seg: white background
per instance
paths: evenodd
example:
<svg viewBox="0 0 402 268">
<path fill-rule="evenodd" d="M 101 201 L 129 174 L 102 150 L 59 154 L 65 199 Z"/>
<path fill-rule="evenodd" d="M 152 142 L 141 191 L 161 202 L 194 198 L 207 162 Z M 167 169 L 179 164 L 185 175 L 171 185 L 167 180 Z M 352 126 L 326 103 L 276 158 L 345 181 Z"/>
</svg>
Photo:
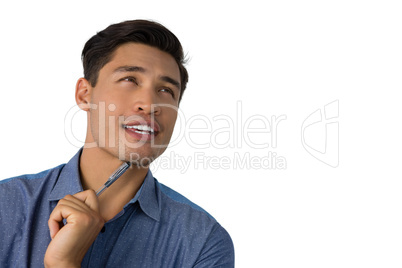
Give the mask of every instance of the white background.
<svg viewBox="0 0 402 268">
<path fill-rule="evenodd" d="M 194 161 L 184 173 L 176 166 L 153 168 L 158 179 L 210 212 L 230 233 L 235 245 L 237 267 L 401 267 L 402 236 L 400 151 L 402 134 L 400 101 L 402 62 L 402 8 L 398 1 L 264 1 L 177 1 L 70 1 L 61 3 L 52 1 L 16 1 L 0 5 L 0 67 L 1 93 L 0 118 L 1 178 L 42 171 L 68 161 L 81 145 L 65 137 L 64 119 L 74 104 L 75 81 L 82 76 L 80 56 L 83 45 L 90 37 L 110 24 L 130 19 L 145 18 L 161 22 L 177 35 L 190 59 L 188 66 L 190 80 L 180 108 L 187 118 L 203 115 L 211 121 L 212 131 L 223 127 L 212 119 L 218 115 L 226 115 L 235 121 L 239 100 L 244 120 L 257 115 L 266 117 L 285 115 L 287 119 L 278 123 L 276 148 L 254 149 L 243 141 L 230 148 L 196 148 L 184 138 L 164 154 L 167 158 L 171 153 Z M 314 158 L 303 148 L 301 136 L 302 123 L 309 115 L 333 101 L 339 101 L 339 117 L 335 120 L 339 125 L 339 165 L 334 168 Z M 222 168 L 197 166 L 194 159 L 196 152 L 211 157 L 232 159 L 235 154 L 265 157 L 270 151 L 286 159 L 286 169 L 258 168 L 254 166 Z M 84 112 L 76 114 L 71 128 L 78 140 L 84 141 L 86 120 Z M 325 142 L 325 127 L 310 129 L 310 146 L 317 148 Z M 271 133 L 254 133 L 248 137 L 256 143 L 271 143 Z M 203 133 L 193 135 L 195 142 L 208 140 L 211 134 Z M 184 123 L 176 126 L 186 131 L 190 127 Z M 263 127 L 262 121 L 255 121 L 254 127 Z"/>
</svg>

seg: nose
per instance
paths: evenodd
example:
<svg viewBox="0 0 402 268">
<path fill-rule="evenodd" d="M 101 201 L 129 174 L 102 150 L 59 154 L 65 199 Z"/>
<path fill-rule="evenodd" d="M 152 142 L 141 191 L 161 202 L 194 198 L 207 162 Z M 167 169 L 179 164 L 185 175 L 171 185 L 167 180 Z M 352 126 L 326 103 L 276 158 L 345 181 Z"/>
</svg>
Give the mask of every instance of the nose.
<svg viewBox="0 0 402 268">
<path fill-rule="evenodd" d="M 160 107 L 157 103 L 156 98 L 154 91 L 148 88 L 144 88 L 142 89 L 137 91 L 134 97 L 135 101 L 133 109 L 134 109 L 134 112 L 139 113 L 147 114 L 152 114 L 156 115 L 160 113 Z"/>
</svg>

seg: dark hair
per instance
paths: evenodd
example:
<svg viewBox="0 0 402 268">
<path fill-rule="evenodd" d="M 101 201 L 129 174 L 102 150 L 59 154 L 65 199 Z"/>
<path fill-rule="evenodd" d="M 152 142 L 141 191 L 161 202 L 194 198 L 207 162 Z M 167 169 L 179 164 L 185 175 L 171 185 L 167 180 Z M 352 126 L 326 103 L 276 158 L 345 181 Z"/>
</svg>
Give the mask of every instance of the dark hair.
<svg viewBox="0 0 402 268">
<path fill-rule="evenodd" d="M 96 86 L 97 81 L 100 70 L 110 61 L 116 49 L 121 45 L 130 42 L 139 43 L 155 47 L 170 54 L 175 60 L 179 68 L 181 83 L 181 91 L 179 99 L 180 102 L 188 81 L 188 72 L 184 66 L 185 60 L 183 50 L 179 40 L 172 32 L 162 25 L 155 22 L 144 20 L 131 20 L 111 25 L 91 38 L 87 41 L 82 52 L 82 59 L 84 71 L 84 78 L 88 80 L 92 86 Z"/>
</svg>

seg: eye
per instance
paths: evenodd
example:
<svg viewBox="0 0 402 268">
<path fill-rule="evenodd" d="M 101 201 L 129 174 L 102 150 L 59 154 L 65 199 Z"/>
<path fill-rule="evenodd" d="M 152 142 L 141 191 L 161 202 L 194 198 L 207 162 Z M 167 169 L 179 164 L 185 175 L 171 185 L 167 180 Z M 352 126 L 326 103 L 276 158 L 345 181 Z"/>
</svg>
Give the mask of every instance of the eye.
<svg viewBox="0 0 402 268">
<path fill-rule="evenodd" d="M 130 82 L 135 84 L 138 85 L 137 79 L 136 78 L 132 76 L 130 76 L 122 78 L 118 81 L 121 81 Z"/>
<path fill-rule="evenodd" d="M 169 94 L 174 98 L 175 98 L 175 95 L 173 90 L 169 88 L 165 87 L 161 89 L 160 88 L 160 92 L 165 92 Z"/>
</svg>

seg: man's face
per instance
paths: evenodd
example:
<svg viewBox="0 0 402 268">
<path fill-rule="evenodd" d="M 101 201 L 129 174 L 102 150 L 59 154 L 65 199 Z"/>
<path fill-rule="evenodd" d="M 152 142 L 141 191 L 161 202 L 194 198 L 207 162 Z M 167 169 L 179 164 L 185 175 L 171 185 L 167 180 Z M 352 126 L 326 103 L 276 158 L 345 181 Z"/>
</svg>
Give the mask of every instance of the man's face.
<svg viewBox="0 0 402 268">
<path fill-rule="evenodd" d="M 171 138 L 177 116 L 178 103 L 180 92 L 180 74 L 178 66 L 173 57 L 167 53 L 153 47 L 136 43 L 126 43 L 117 48 L 111 60 L 100 70 L 96 86 L 91 89 L 91 108 L 88 115 L 89 125 L 88 131 L 92 135 L 87 135 L 87 141 L 95 142 L 99 148 L 125 161 L 142 161 L 138 164 L 146 165 L 164 152 Z"/>
</svg>

